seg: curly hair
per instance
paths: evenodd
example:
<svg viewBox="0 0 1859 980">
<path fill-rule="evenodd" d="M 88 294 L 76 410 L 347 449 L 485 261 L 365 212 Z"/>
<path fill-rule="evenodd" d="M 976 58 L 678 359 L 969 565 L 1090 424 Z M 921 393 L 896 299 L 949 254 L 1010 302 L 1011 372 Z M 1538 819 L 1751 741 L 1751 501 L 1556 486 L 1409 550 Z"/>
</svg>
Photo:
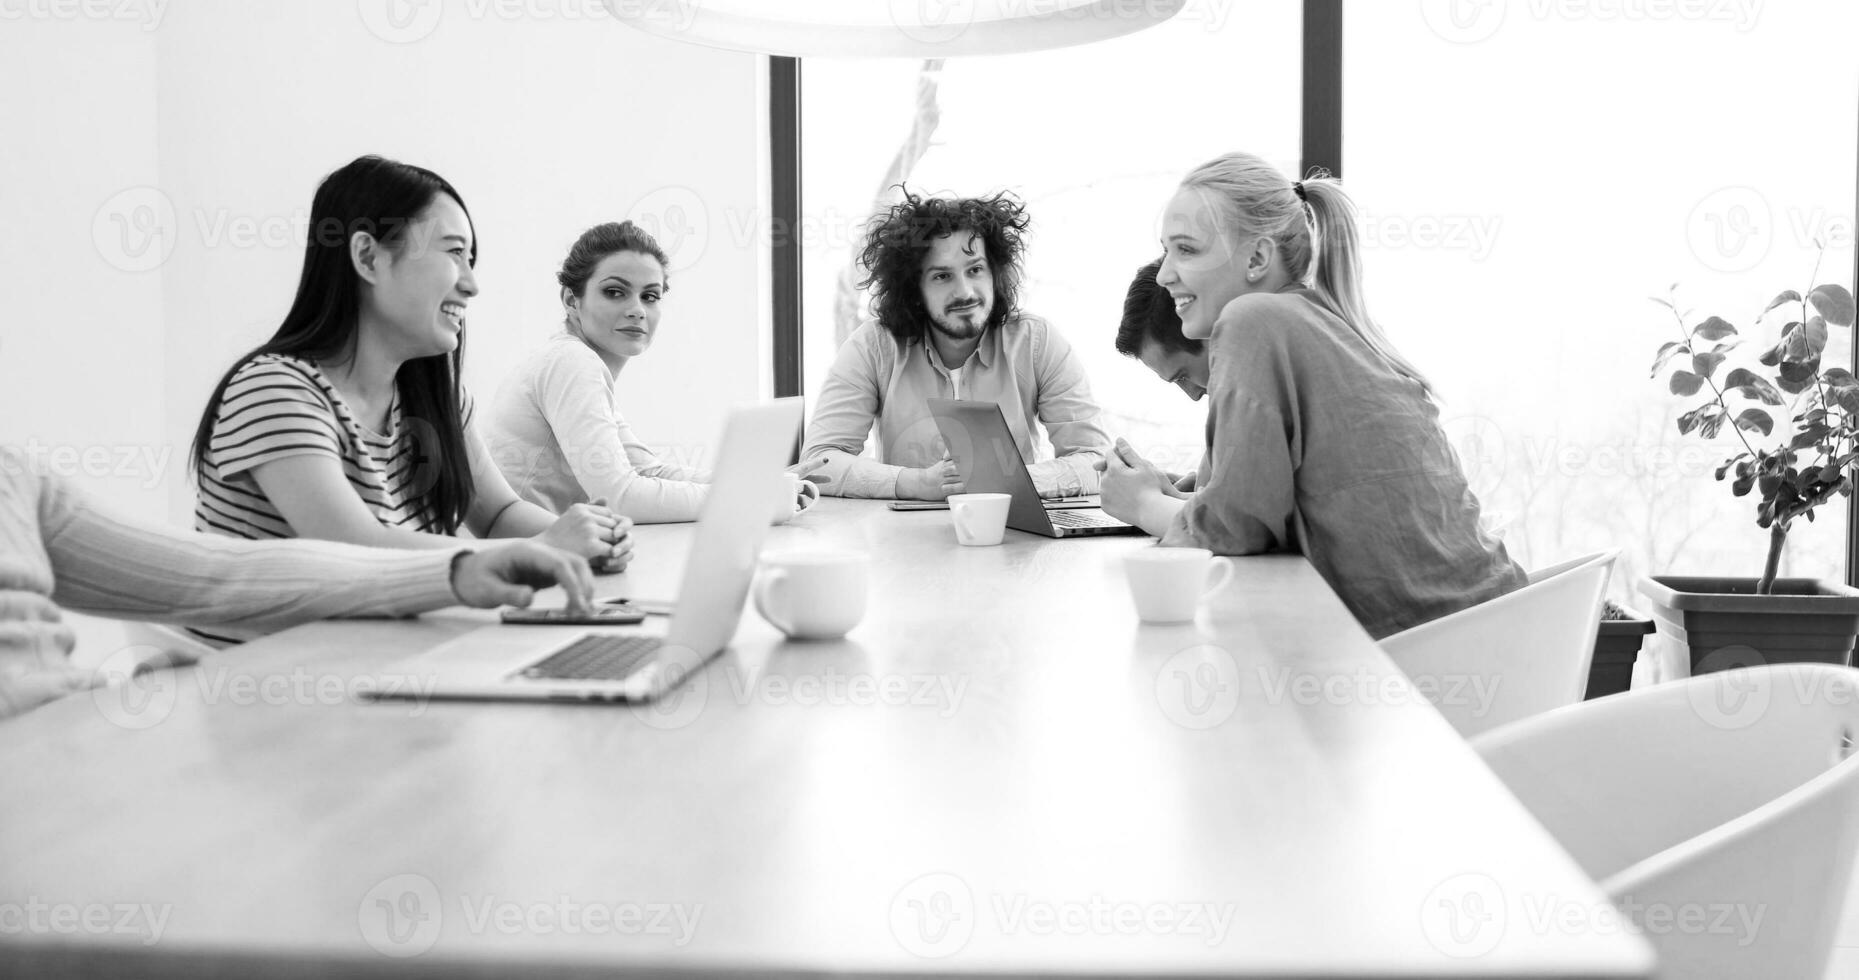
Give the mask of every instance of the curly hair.
<svg viewBox="0 0 1859 980">
<path fill-rule="evenodd" d="M 872 219 L 858 263 L 867 274 L 858 286 L 872 289 L 871 308 L 880 325 L 904 346 L 925 339 L 932 323 L 919 286 L 923 260 L 936 240 L 963 231 L 981 239 L 992 276 L 994 298 L 985 329 L 994 329 L 1018 315 L 1017 302 L 1024 234 L 1031 222 L 1024 204 L 1006 190 L 985 198 L 952 198 L 920 197 L 903 189 L 904 199 Z"/>
</svg>

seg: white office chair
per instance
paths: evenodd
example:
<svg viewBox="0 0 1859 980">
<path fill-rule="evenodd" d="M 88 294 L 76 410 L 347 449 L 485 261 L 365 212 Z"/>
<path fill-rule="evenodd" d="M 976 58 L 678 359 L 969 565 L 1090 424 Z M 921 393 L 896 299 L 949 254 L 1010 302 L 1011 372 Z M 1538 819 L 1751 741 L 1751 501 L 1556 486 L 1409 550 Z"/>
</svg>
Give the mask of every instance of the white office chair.
<svg viewBox="0 0 1859 980">
<path fill-rule="evenodd" d="M 1661 977 L 1816 980 L 1825 974 L 1859 840 L 1859 761 L 1852 749 L 1859 726 L 1859 670 L 1820 664 L 1791 664 L 1720 672 L 1598 699 L 1515 723 L 1473 739 L 1474 746 L 1520 800 L 1596 880 L 1621 912 L 1636 922 L 1657 950 Z M 1702 919 L 1683 917 L 1693 907 L 1705 909 Z"/>
<path fill-rule="evenodd" d="M 1379 645 L 1465 737 L 1584 699 L 1603 600 L 1617 549 L 1570 561 L 1532 574 L 1527 585 L 1511 593 L 1384 638 Z"/>
</svg>

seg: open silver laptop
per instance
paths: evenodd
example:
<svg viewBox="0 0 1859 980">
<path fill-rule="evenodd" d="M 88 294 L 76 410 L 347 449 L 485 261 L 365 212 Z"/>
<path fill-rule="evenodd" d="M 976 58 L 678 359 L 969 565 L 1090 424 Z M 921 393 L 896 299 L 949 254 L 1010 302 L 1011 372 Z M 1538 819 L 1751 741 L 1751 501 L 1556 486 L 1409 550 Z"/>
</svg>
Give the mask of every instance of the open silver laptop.
<svg viewBox="0 0 1859 980">
<path fill-rule="evenodd" d="M 387 669 L 423 678 L 423 697 L 504 700 L 649 701 L 666 693 L 726 647 L 739 625 L 759 551 L 770 523 L 769 506 L 802 423 L 801 398 L 787 398 L 763 405 L 730 410 L 710 491 L 698 520 L 670 620 L 654 618 L 639 626 L 597 627 L 498 625 L 472 631 Z"/>
<path fill-rule="evenodd" d="M 960 469 L 966 492 L 1005 492 L 1012 497 L 1006 522 L 1010 528 L 1054 538 L 1119 534 L 1145 534 L 1142 529 L 1116 519 L 1100 509 L 1049 510 L 1043 504 L 997 403 L 933 398 L 926 401 L 950 454 Z"/>
</svg>

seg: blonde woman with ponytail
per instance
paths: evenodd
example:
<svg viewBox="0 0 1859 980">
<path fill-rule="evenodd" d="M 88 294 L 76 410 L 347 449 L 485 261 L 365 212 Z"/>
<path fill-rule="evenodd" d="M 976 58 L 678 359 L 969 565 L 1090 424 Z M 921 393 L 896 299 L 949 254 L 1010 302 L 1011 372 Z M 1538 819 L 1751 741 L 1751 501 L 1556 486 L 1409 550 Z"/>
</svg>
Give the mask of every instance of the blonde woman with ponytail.
<svg viewBox="0 0 1859 980">
<path fill-rule="evenodd" d="M 1440 425 L 1429 382 L 1393 345 L 1368 314 L 1360 286 L 1360 248 L 1353 206 L 1337 181 L 1322 173 L 1295 183 L 1258 157 L 1236 152 L 1208 162 L 1186 175 L 1163 217 L 1164 260 L 1156 280 L 1174 299 L 1185 337 L 1209 341 L 1209 482 L 1188 500 L 1165 492 L 1166 477 L 1121 440 L 1105 466 L 1104 509 L 1161 537 L 1163 546 L 1195 546 L 1231 556 L 1289 549 L 1304 553 L 1370 633 L 1379 638 L 1517 589 L 1526 579 L 1500 542 L 1481 531 L 1478 507 Z"/>
</svg>

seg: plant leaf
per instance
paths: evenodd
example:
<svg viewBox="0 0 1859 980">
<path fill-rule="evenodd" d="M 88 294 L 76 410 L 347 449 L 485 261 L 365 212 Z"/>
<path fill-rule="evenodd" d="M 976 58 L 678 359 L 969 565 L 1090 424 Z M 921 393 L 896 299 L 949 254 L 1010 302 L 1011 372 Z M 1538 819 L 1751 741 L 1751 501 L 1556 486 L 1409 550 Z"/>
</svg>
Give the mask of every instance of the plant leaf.
<svg viewBox="0 0 1859 980">
<path fill-rule="evenodd" d="M 1812 385 L 1818 373 L 1819 360 L 1816 356 L 1813 360 L 1803 362 L 1785 361 L 1779 366 L 1780 386 L 1782 390 L 1790 394 L 1798 394 Z"/>
<path fill-rule="evenodd" d="M 1707 352 L 1694 355 L 1692 360 L 1694 373 L 1705 379 L 1710 378 L 1716 369 L 1727 356 L 1721 353 Z"/>
<path fill-rule="evenodd" d="M 1721 428 L 1726 414 L 1723 407 L 1713 400 L 1681 415 L 1677 421 L 1680 433 L 1685 434 L 1695 430 L 1706 438 L 1713 438 Z"/>
<path fill-rule="evenodd" d="M 1855 313 L 1855 304 L 1853 296 L 1843 286 L 1835 284 L 1824 284 L 1813 288 L 1806 298 L 1827 322 L 1837 326 L 1848 327 L 1854 325 Z"/>
<path fill-rule="evenodd" d="M 1795 434 L 1789 445 L 1791 449 L 1803 449 L 1813 447 L 1834 430 L 1824 425 L 1808 425 Z"/>
<path fill-rule="evenodd" d="M 1674 372 L 1669 381 L 1669 389 L 1674 395 L 1689 396 L 1696 394 L 1700 389 L 1704 379 L 1698 375 L 1686 370 L 1679 370 Z"/>
<path fill-rule="evenodd" d="M 1773 420 L 1767 412 L 1757 408 L 1749 408 L 1737 415 L 1734 421 L 1737 427 L 1745 431 L 1755 431 L 1767 437 L 1773 430 Z"/>
<path fill-rule="evenodd" d="M 1726 392 L 1733 391 L 1746 397 L 1771 405 L 1779 405 L 1783 403 L 1783 399 L 1779 391 L 1767 380 L 1747 369 L 1739 367 L 1730 372 L 1723 383 Z"/>
<path fill-rule="evenodd" d="M 1765 314 L 1787 303 L 1801 301 L 1802 295 L 1793 290 L 1786 290 L 1775 297 L 1764 310 Z"/>
<path fill-rule="evenodd" d="M 1808 320 L 1804 331 L 1804 335 L 1809 352 L 1812 357 L 1818 358 L 1824 350 L 1828 335 L 1826 318 L 1816 315 Z"/>
<path fill-rule="evenodd" d="M 1782 351 L 1782 345 L 1778 343 L 1759 356 L 1759 361 L 1762 365 L 1772 367 L 1776 366 L 1780 362 Z"/>
<path fill-rule="evenodd" d="M 1651 369 L 1651 376 L 1656 377 L 1662 368 L 1675 356 L 1681 353 L 1690 354 L 1691 350 L 1688 343 L 1673 341 L 1662 345 L 1654 362 Z"/>
<path fill-rule="evenodd" d="M 1714 341 L 1736 335 L 1737 331 L 1735 327 L 1728 322 L 1717 316 L 1711 316 L 1692 329 L 1692 336 Z"/>
</svg>

